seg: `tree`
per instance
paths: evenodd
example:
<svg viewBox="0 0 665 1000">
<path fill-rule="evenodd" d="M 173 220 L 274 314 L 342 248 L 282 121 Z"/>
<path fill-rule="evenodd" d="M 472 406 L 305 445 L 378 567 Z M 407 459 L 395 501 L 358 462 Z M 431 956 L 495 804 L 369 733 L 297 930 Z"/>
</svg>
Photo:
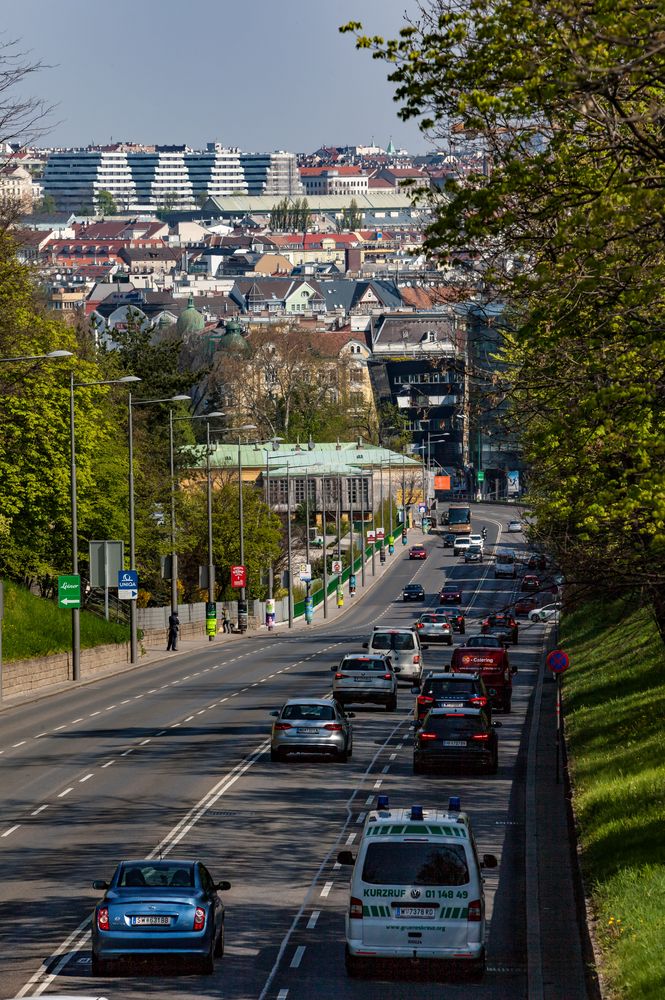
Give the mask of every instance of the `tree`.
<svg viewBox="0 0 665 1000">
<path fill-rule="evenodd" d="M 41 199 L 35 204 L 34 209 L 35 212 L 48 215 L 57 212 L 57 205 L 54 197 L 49 193 L 45 193 Z"/>
<path fill-rule="evenodd" d="M 336 228 L 338 232 L 350 231 L 354 231 L 358 229 L 362 226 L 362 214 L 358 206 L 357 199 L 353 198 L 348 207 L 344 209 L 341 215 L 336 221 Z"/>
<path fill-rule="evenodd" d="M 663 4 L 580 5 L 573 2 L 522 4 L 430 0 L 394 41 L 359 36 L 357 44 L 389 62 L 403 118 L 419 117 L 422 129 L 450 145 L 473 144 L 485 169 L 448 185 L 444 196 L 435 200 L 436 217 L 427 237 L 430 251 L 451 258 L 463 250 L 481 259 L 496 293 L 506 298 L 509 326 L 502 355 L 507 367 L 505 381 L 530 464 L 530 497 L 537 511 L 539 536 L 552 546 L 571 580 L 590 591 L 642 590 L 665 639 L 665 419 L 664 256 L 656 220 L 665 186 L 665 150 L 660 140 L 665 99 L 665 50 L 660 41 L 665 22 Z"/>
<path fill-rule="evenodd" d="M 112 194 L 107 189 L 101 189 L 96 193 L 95 203 L 98 214 L 105 216 L 112 216 L 117 214 L 117 206 Z"/>
</svg>

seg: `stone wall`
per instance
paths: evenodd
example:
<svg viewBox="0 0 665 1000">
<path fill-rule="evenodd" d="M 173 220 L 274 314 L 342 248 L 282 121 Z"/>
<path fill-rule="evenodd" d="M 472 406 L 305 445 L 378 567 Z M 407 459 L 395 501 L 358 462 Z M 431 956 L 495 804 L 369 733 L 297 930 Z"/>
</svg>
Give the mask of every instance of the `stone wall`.
<svg viewBox="0 0 665 1000">
<path fill-rule="evenodd" d="M 3 696 L 8 698 L 14 695 L 25 695 L 70 680 L 72 675 L 71 652 L 30 659 L 9 661 L 3 664 Z M 128 663 L 130 657 L 129 643 L 105 645 L 81 650 L 81 678 L 86 679 L 101 673 L 112 664 L 117 665 L 124 657 Z"/>
</svg>

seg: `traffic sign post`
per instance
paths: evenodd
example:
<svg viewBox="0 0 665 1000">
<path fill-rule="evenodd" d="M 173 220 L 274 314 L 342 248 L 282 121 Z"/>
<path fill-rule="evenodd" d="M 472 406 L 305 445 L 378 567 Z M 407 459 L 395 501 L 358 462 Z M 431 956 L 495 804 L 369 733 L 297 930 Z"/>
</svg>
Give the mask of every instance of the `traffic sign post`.
<svg viewBox="0 0 665 1000">
<path fill-rule="evenodd" d="M 301 582 L 305 582 L 307 583 L 311 582 L 312 577 L 311 568 L 311 564 L 305 563 L 300 565 L 299 574 L 299 578 Z"/>
<path fill-rule="evenodd" d="M 342 574 L 343 565 L 341 560 L 333 560 L 331 569 L 333 574 Z"/>
<path fill-rule="evenodd" d="M 556 681 L 556 753 L 556 784 L 560 784 L 560 767 L 562 732 L 562 697 L 561 680 L 563 675 L 570 665 L 568 654 L 564 651 L 560 649 L 556 649 L 547 654 L 546 663 L 548 667 L 552 672 Z"/>
<path fill-rule="evenodd" d="M 77 574 L 73 575 L 64 575 L 58 577 L 58 607 L 72 610 L 81 608 L 81 598 L 80 575 Z"/>
</svg>

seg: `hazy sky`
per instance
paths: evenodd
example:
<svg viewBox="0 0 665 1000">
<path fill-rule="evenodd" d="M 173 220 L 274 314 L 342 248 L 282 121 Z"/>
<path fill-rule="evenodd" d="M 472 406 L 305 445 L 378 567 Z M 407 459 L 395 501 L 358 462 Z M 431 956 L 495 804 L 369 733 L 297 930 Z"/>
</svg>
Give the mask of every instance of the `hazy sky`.
<svg viewBox="0 0 665 1000">
<path fill-rule="evenodd" d="M 82 145 L 121 140 L 199 145 L 212 140 L 254 151 L 285 149 L 310 152 L 322 144 L 386 144 L 391 135 L 395 144 L 417 152 L 427 148 L 415 123 L 404 124 L 398 119 L 385 64 L 371 59 L 371 53 L 355 50 L 352 36 L 338 34 L 338 26 L 350 20 L 361 20 L 368 32 L 394 37 L 406 12 L 415 13 L 417 0 L 192 0 L 23 0 L 3 7 L 4 39 L 19 38 L 32 57 L 51 66 L 31 78 L 25 90 L 57 104 L 54 119 L 59 122 L 42 141 L 49 145 Z"/>
</svg>

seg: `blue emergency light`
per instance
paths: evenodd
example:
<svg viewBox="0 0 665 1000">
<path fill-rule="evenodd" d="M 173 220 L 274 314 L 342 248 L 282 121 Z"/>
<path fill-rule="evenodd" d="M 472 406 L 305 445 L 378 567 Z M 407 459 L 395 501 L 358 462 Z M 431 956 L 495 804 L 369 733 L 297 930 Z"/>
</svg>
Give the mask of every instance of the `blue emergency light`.
<svg viewBox="0 0 665 1000">
<path fill-rule="evenodd" d="M 377 810 L 389 810 L 389 797 L 386 795 L 379 795 L 377 799 Z"/>
<path fill-rule="evenodd" d="M 451 796 L 449 798 L 448 811 L 451 812 L 455 811 L 459 812 L 461 809 L 461 800 L 459 796 Z"/>
<path fill-rule="evenodd" d="M 419 805 L 412 805 L 410 819 L 413 820 L 418 820 L 422 821 L 424 819 L 423 812 L 423 807 Z"/>
</svg>

